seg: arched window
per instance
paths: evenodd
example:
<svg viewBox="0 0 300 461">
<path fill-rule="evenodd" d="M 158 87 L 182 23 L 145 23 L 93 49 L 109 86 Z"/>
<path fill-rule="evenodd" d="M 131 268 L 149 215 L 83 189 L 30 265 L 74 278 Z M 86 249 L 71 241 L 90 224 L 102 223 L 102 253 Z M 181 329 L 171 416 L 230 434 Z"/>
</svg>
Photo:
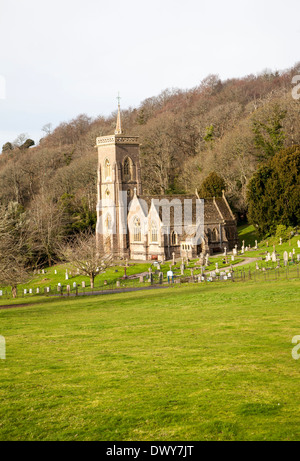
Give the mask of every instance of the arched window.
<svg viewBox="0 0 300 461">
<path fill-rule="evenodd" d="M 219 237 L 218 232 L 216 228 L 214 228 L 212 234 L 212 240 L 214 241 L 218 241 L 219 239 Z"/>
<path fill-rule="evenodd" d="M 151 242 L 158 242 L 158 233 L 157 224 L 155 222 L 151 222 L 151 231 L 150 235 L 151 237 Z"/>
<path fill-rule="evenodd" d="M 112 219 L 110 214 L 108 213 L 106 216 L 105 223 L 105 227 L 107 231 L 112 229 Z"/>
<path fill-rule="evenodd" d="M 104 169 L 104 175 L 106 179 L 111 177 L 111 165 L 108 159 L 105 160 Z"/>
<path fill-rule="evenodd" d="M 128 157 L 126 157 L 124 161 L 123 168 L 124 179 L 129 180 L 131 179 L 132 173 L 132 163 L 130 158 Z"/>
<path fill-rule="evenodd" d="M 172 231 L 171 236 L 171 244 L 173 245 L 177 245 L 178 243 L 178 235 L 176 231 Z"/>
<path fill-rule="evenodd" d="M 133 240 L 136 242 L 141 242 L 141 226 L 140 219 L 137 217 L 135 217 L 134 220 L 134 236 Z"/>
</svg>

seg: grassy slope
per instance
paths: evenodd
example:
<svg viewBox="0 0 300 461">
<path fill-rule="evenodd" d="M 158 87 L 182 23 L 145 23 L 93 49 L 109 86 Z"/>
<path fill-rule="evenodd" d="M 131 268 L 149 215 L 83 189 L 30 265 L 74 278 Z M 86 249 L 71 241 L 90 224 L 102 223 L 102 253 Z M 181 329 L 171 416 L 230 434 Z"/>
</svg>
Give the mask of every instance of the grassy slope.
<svg viewBox="0 0 300 461">
<path fill-rule="evenodd" d="M 299 333 L 299 293 L 300 281 L 255 284 L 251 283 L 221 285 L 177 287 L 153 292 L 140 292 L 74 299 L 50 300 L 43 304 L 0 311 L 0 333 L 7 338 L 7 360 L 0 360 L 0 439 L 101 440 L 252 440 L 257 439 L 294 440 L 300 438 L 299 413 L 300 409 L 299 384 L 299 362 L 291 358 L 291 338 Z"/>
</svg>

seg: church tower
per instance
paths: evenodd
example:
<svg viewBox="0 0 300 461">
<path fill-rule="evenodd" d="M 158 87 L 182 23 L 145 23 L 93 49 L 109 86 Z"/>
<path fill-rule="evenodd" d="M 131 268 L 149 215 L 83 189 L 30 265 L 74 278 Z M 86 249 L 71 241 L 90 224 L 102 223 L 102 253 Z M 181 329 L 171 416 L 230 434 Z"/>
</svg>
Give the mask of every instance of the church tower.
<svg viewBox="0 0 300 461">
<path fill-rule="evenodd" d="M 97 190 L 98 194 L 97 205 L 97 226 L 96 231 L 97 245 L 99 249 L 103 248 L 107 252 L 111 252 L 115 255 L 119 255 L 123 257 L 128 257 L 129 253 L 129 245 L 127 223 L 127 216 L 128 204 L 131 200 L 135 190 L 139 196 L 142 193 L 139 154 L 139 144 L 137 136 L 127 136 L 122 132 L 120 105 L 120 98 L 118 98 L 118 110 L 116 127 L 114 135 L 98 137 L 96 140 L 96 146 L 98 150 L 98 177 Z"/>
</svg>

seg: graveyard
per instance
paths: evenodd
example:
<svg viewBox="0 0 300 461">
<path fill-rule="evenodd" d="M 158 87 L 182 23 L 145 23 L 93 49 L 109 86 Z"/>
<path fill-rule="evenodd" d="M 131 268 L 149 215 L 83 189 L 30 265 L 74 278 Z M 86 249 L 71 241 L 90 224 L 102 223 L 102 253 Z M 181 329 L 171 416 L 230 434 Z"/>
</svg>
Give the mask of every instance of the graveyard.
<svg viewBox="0 0 300 461">
<path fill-rule="evenodd" d="M 59 264 L 43 269 L 36 270 L 27 282 L 18 286 L 18 292 L 17 301 L 25 301 L 30 298 L 44 296 L 75 295 L 107 290 L 114 290 L 155 285 L 168 285 L 167 272 L 171 269 L 174 275 L 173 284 L 191 283 L 228 282 L 249 279 L 260 281 L 274 279 L 299 277 L 300 263 L 300 235 L 295 235 L 287 241 L 273 237 L 259 242 L 253 233 L 253 226 L 247 226 L 240 230 L 240 245 L 229 252 L 221 253 L 191 260 L 182 259 L 161 262 L 155 261 L 145 262 L 117 261 L 102 274 L 96 276 L 94 290 L 90 289 L 90 280 L 69 264 Z M 0 304 L 13 303 L 10 287 L 0 287 Z"/>
</svg>

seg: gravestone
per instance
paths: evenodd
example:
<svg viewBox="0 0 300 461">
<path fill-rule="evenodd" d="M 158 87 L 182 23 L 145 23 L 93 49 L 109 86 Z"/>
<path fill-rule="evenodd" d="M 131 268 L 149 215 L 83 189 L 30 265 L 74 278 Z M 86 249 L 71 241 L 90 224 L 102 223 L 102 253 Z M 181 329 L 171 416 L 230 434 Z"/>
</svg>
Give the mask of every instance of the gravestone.
<svg viewBox="0 0 300 461">
<path fill-rule="evenodd" d="M 73 288 L 76 288 L 77 285 L 76 282 L 73 282 Z"/>
<path fill-rule="evenodd" d="M 276 260 L 276 254 L 274 251 L 272 254 L 272 262 L 276 262 L 277 258 Z"/>
<path fill-rule="evenodd" d="M 139 277 L 139 282 L 142 283 L 144 282 L 144 278 L 141 274 Z"/>
<path fill-rule="evenodd" d="M 172 252 L 172 256 L 173 260 L 172 262 L 174 266 L 175 264 L 175 252 Z"/>
<path fill-rule="evenodd" d="M 65 280 L 68 280 L 69 278 L 68 272 L 66 269 Z"/>
<path fill-rule="evenodd" d="M 119 288 L 120 288 L 120 283 L 119 279 L 116 283 L 116 287 Z"/>
<path fill-rule="evenodd" d="M 40 291 L 39 288 L 36 288 L 36 292 L 38 295 Z"/>
<path fill-rule="evenodd" d="M 85 281 L 82 281 L 81 286 L 82 284 L 82 288 L 85 288 L 86 284 L 85 286 Z"/>
<path fill-rule="evenodd" d="M 279 245 L 282 245 L 282 238 L 280 236 L 280 241 Z"/>
<path fill-rule="evenodd" d="M 256 239 L 255 241 L 255 249 L 259 248 L 258 247 L 258 243 Z"/>
<path fill-rule="evenodd" d="M 288 254 L 286 250 L 283 255 L 284 263 L 285 266 L 287 266 L 288 258 Z"/>
</svg>

